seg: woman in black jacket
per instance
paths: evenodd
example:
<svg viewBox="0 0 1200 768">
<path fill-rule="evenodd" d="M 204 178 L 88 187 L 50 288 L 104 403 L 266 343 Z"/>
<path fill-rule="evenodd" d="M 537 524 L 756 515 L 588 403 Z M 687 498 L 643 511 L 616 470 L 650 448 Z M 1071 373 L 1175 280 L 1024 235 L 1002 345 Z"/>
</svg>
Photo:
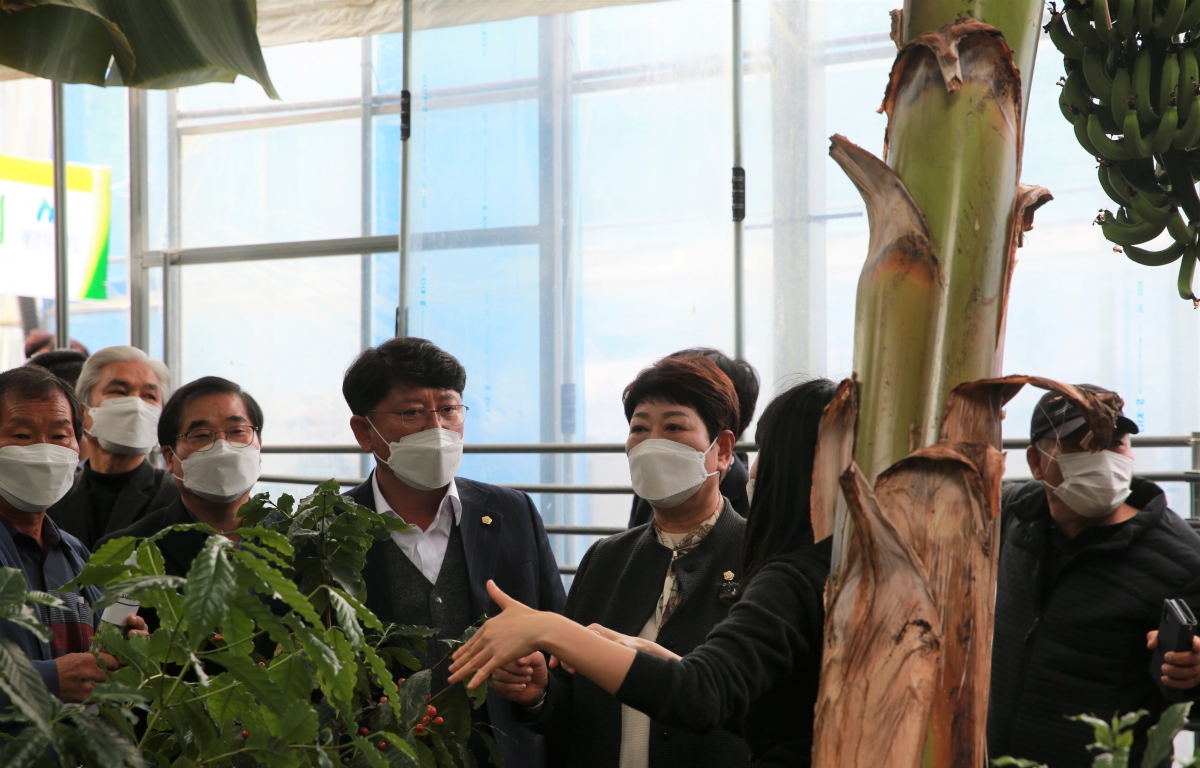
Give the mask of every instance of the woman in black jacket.
<svg viewBox="0 0 1200 768">
<path fill-rule="evenodd" d="M 776 398 L 763 414 L 756 433 L 759 449 L 754 490 L 744 539 L 743 560 L 744 581 L 737 602 L 702 644 L 682 658 L 645 639 L 627 637 L 598 626 L 584 627 L 556 614 L 535 611 L 513 600 L 489 582 L 487 589 L 504 613 L 486 622 L 471 640 L 456 652 L 450 682 L 471 678 L 470 686 L 478 685 L 496 669 L 540 649 L 557 659 L 655 721 L 703 733 L 723 725 L 740 731 L 751 748 L 755 766 L 810 766 L 814 711 L 819 682 L 824 622 L 823 595 L 830 559 L 830 540 L 814 543 L 809 508 L 813 464 L 820 417 L 837 389 L 831 381 L 818 379 L 796 386 Z"/>
</svg>

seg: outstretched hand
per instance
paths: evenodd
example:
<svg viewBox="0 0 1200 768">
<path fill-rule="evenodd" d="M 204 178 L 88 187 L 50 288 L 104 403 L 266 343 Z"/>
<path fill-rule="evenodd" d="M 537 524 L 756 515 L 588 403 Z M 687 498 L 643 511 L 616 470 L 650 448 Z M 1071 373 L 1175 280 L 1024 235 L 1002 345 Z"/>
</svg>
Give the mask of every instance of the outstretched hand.
<svg viewBox="0 0 1200 768">
<path fill-rule="evenodd" d="M 556 615 L 534 610 L 507 595 L 489 579 L 487 587 L 488 594 L 501 609 L 500 614 L 486 621 L 478 631 L 462 646 L 454 652 L 449 681 L 452 685 L 471 676 L 467 688 L 474 688 L 484 681 L 497 669 L 539 650 L 540 641 L 547 622 L 552 620 Z"/>
</svg>

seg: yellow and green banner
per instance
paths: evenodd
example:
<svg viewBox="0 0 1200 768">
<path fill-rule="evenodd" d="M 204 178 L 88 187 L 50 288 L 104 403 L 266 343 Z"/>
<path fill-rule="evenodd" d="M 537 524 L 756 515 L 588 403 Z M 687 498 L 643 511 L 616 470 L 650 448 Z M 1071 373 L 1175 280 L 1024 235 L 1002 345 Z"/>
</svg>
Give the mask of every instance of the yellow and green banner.
<svg viewBox="0 0 1200 768">
<path fill-rule="evenodd" d="M 52 162 L 0 155 L 0 294 L 54 298 L 55 218 Z M 70 299 L 105 299 L 110 229 L 110 171 L 108 167 L 69 163 L 67 169 L 68 286 Z"/>
</svg>

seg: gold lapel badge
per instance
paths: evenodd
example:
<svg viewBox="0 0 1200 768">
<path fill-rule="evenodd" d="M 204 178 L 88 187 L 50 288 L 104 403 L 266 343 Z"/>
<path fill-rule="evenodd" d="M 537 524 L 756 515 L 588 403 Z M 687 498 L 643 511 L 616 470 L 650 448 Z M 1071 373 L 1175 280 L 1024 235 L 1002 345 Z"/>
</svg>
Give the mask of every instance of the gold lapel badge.
<svg viewBox="0 0 1200 768">
<path fill-rule="evenodd" d="M 734 571 L 726 571 L 722 574 L 725 581 L 732 581 L 735 577 Z"/>
<path fill-rule="evenodd" d="M 484 516 L 481 518 L 481 522 L 485 525 L 490 525 L 492 522 L 492 518 L 489 516 Z"/>
</svg>

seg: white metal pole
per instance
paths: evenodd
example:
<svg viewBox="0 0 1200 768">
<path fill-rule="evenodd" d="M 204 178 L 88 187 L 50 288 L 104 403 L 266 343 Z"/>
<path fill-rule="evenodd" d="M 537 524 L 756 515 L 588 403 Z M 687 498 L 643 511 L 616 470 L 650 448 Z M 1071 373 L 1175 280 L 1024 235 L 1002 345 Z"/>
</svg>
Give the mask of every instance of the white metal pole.
<svg viewBox="0 0 1200 768">
<path fill-rule="evenodd" d="M 396 322 L 396 336 L 401 337 L 408 335 L 408 263 L 410 240 L 409 223 L 409 139 L 411 128 L 411 104 L 410 83 L 413 34 L 412 26 L 413 20 L 412 0 L 403 0 L 402 82 L 401 107 L 401 158 L 400 181 L 399 244 L 399 263 L 398 302 Z"/>
<path fill-rule="evenodd" d="M 130 303 L 130 344 L 149 354 L 149 296 L 148 273 L 143 264 L 143 257 L 148 248 L 148 217 L 147 213 L 148 193 L 146 136 L 147 128 L 147 97 L 144 90 L 128 88 L 130 207 L 129 215 L 130 233 L 130 249 L 128 271 L 128 292 Z"/>
<path fill-rule="evenodd" d="M 744 357 L 743 260 L 743 222 L 745 215 L 745 174 L 742 164 L 742 98 L 743 58 L 741 24 L 741 0 L 732 0 L 732 130 L 733 152 L 732 187 L 732 209 L 734 226 L 733 261 L 734 320 L 734 356 L 740 359 Z"/>
<path fill-rule="evenodd" d="M 70 347 L 67 220 L 67 174 L 65 150 L 65 116 L 64 85 L 56 80 L 53 84 L 53 160 L 55 243 L 55 302 L 56 324 L 56 349 L 66 349 Z"/>
</svg>

